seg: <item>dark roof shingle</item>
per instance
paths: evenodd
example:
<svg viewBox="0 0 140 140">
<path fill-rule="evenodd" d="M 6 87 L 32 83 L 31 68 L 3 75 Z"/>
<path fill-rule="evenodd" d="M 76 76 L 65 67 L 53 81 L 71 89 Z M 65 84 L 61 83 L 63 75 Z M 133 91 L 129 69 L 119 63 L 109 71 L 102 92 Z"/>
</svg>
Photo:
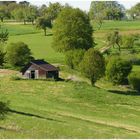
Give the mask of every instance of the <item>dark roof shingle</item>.
<svg viewBox="0 0 140 140">
<path fill-rule="evenodd" d="M 32 64 L 36 65 L 45 71 L 58 71 L 58 68 L 54 66 L 43 60 L 33 60 L 25 66 L 21 71 L 23 74 Z"/>
</svg>

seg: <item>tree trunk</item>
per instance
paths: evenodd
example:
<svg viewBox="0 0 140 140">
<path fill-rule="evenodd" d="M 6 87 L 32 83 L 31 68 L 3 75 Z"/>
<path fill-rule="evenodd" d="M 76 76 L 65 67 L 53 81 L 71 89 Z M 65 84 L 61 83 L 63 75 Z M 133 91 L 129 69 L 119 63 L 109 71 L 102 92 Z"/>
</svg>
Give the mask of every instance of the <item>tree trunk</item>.
<svg viewBox="0 0 140 140">
<path fill-rule="evenodd" d="M 1 17 L 1 22 L 3 22 L 3 17 Z"/>
<path fill-rule="evenodd" d="M 44 35 L 46 36 L 47 35 L 46 32 L 46 27 L 44 30 Z"/>
<path fill-rule="evenodd" d="M 120 47 L 121 46 L 117 43 L 119 50 L 120 51 L 121 51 Z"/>
<path fill-rule="evenodd" d="M 34 24 L 34 20 L 31 20 L 32 24 L 33 26 Z"/>
<path fill-rule="evenodd" d="M 26 25 L 26 21 L 24 19 L 24 25 Z"/>
</svg>

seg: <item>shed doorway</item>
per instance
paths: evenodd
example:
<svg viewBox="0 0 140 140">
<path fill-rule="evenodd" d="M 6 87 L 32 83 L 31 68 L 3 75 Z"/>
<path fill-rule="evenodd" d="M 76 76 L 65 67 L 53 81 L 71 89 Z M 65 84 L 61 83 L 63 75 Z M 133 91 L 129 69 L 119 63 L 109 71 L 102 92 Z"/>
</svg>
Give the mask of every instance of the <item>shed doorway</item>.
<svg viewBox="0 0 140 140">
<path fill-rule="evenodd" d="M 35 79 L 35 71 L 31 71 L 31 79 Z"/>
</svg>

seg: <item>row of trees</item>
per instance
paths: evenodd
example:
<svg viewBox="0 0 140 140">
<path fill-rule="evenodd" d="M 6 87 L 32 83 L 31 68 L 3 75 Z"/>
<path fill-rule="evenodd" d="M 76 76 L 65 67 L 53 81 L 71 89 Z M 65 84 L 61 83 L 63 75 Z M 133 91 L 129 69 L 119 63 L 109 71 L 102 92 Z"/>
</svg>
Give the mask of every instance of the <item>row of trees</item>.
<svg viewBox="0 0 140 140">
<path fill-rule="evenodd" d="M 2 23 L 4 19 L 14 19 L 19 21 L 23 21 L 25 25 L 27 21 L 34 23 L 34 21 L 37 17 L 41 17 L 44 16 L 48 18 L 53 22 L 53 21 L 57 16 L 58 14 L 64 6 L 63 6 L 59 3 L 58 2 L 51 4 L 53 3 L 49 3 L 49 6 L 43 5 L 40 7 L 35 6 L 30 4 L 29 2 L 25 1 L 17 3 L 13 1 L 9 1 L 1 3 L 0 4 L 0 18 Z"/>
<path fill-rule="evenodd" d="M 48 18 L 52 21 L 54 21 L 63 8 L 68 7 L 70 6 L 67 4 L 64 6 L 57 2 L 55 3 L 49 3 L 49 6 L 46 6 L 45 4 L 40 7 L 35 6 L 26 1 L 22 1 L 18 3 L 17 3 L 14 1 L 4 1 L 0 2 L 0 18 L 2 22 L 5 18 L 10 19 L 15 19 L 20 21 L 24 21 L 25 24 L 27 20 L 33 23 L 36 18 L 40 16 L 40 17 L 44 16 Z M 131 16 L 133 19 L 140 18 L 140 3 L 137 4 L 130 9 L 128 10 L 125 9 L 123 5 L 120 4 L 116 1 L 92 1 L 90 7 L 89 12 L 89 16 L 92 21 L 93 19 L 97 21 L 98 21 L 101 25 L 103 20 L 120 20 L 126 18 L 127 15 Z"/>
</svg>

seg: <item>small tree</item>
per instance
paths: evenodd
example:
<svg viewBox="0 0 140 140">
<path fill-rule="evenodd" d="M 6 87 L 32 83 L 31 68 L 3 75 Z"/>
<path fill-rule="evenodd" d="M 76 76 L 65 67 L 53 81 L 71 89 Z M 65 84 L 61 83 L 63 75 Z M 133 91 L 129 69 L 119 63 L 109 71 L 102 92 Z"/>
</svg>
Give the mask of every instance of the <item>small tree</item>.
<svg viewBox="0 0 140 140">
<path fill-rule="evenodd" d="M 117 30 L 113 32 L 106 35 L 106 39 L 108 43 L 107 45 L 109 46 L 113 46 L 113 48 L 116 44 L 120 52 L 121 48 L 120 47 L 122 40 L 122 38 L 118 31 Z"/>
<path fill-rule="evenodd" d="M 51 20 L 43 17 L 39 17 L 36 22 L 36 26 L 37 28 L 45 30 L 44 31 L 44 35 L 46 36 L 46 31 L 47 27 L 50 28 L 52 27 Z"/>
<path fill-rule="evenodd" d="M 138 72 L 132 72 L 128 77 L 129 83 L 133 88 L 134 89 L 140 91 L 140 73 Z"/>
<path fill-rule="evenodd" d="M 11 43 L 7 48 L 6 58 L 8 63 L 13 66 L 21 67 L 28 63 L 31 59 L 33 59 L 32 55 L 31 57 L 31 52 L 27 45 L 26 44 L 22 42 L 17 42 L 19 43 Z"/>
<path fill-rule="evenodd" d="M 8 103 L 5 102 L 1 102 L 0 100 L 0 119 L 4 119 L 6 114 L 7 114 L 9 110 Z"/>
<path fill-rule="evenodd" d="M 100 52 L 96 50 L 95 50 L 92 48 L 91 48 L 87 51 L 86 51 L 83 59 L 80 64 L 80 67 L 81 71 L 86 77 L 90 79 L 92 85 L 94 85 L 96 81 L 104 75 L 105 69 L 105 62 L 104 58 Z"/>
<path fill-rule="evenodd" d="M 0 66 L 3 66 L 3 64 L 5 60 L 4 61 L 6 52 L 5 53 L 3 47 L 6 42 L 8 39 L 8 31 L 7 30 L 3 31 L 1 28 L 0 26 Z"/>
<path fill-rule="evenodd" d="M 127 81 L 127 77 L 129 73 L 130 73 L 132 69 L 132 65 L 129 61 L 121 59 L 120 57 L 112 57 L 114 58 L 110 58 L 110 60 L 107 65 L 106 69 L 106 73 L 107 79 L 113 83 L 114 84 L 121 84 L 126 82 Z"/>
</svg>

